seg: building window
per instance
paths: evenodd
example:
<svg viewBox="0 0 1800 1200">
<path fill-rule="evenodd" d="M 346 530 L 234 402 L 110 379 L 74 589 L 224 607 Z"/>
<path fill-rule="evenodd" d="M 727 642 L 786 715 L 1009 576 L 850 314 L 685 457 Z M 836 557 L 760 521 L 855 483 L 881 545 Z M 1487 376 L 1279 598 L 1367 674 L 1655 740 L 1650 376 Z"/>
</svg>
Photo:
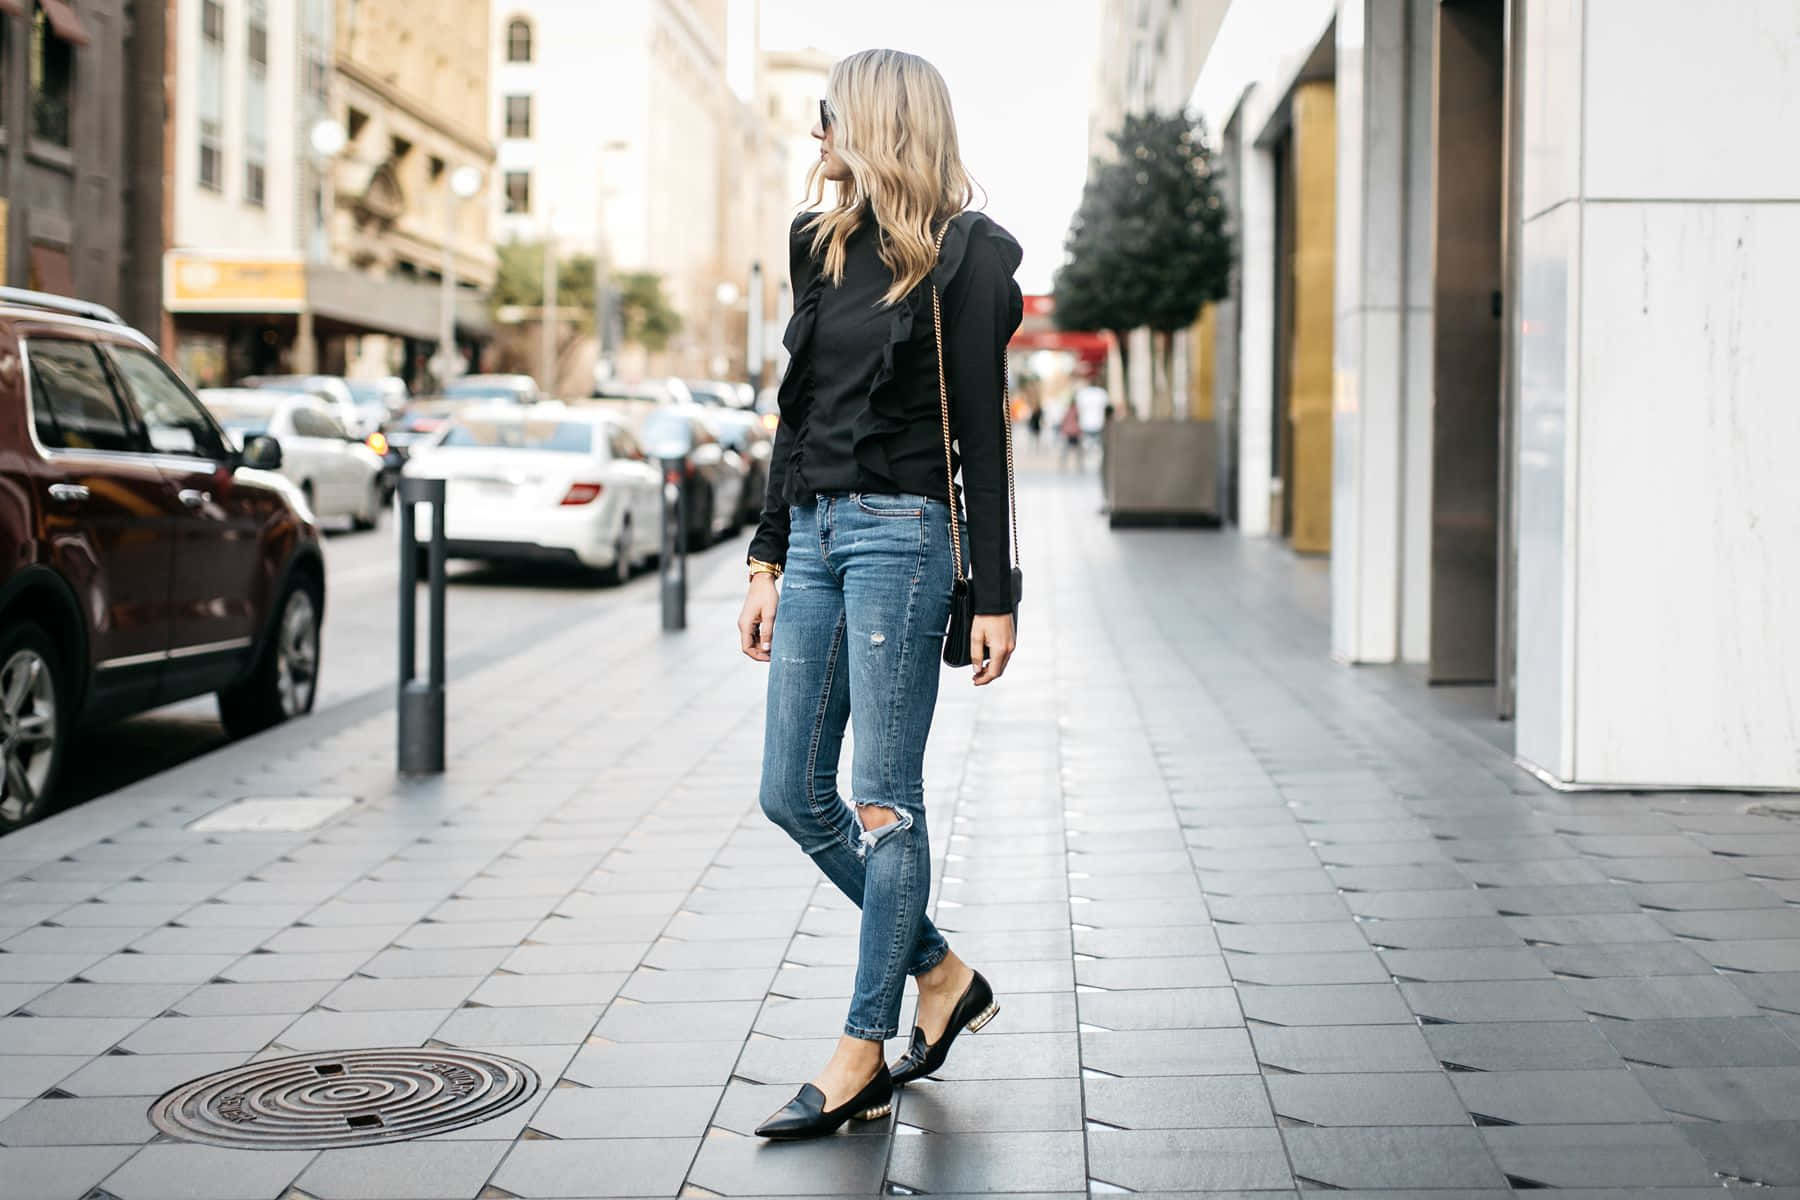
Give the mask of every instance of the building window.
<svg viewBox="0 0 1800 1200">
<path fill-rule="evenodd" d="M 261 209 L 266 204 L 267 114 L 268 35 L 266 0 L 250 0 L 248 11 L 244 149 L 245 165 L 244 203 Z"/>
<path fill-rule="evenodd" d="M 505 175 L 505 210 L 507 214 L 528 214 L 531 210 L 531 176 L 529 171 L 508 171 Z"/>
<path fill-rule="evenodd" d="M 533 60 L 533 32 L 531 24 L 523 18 L 515 18 L 508 24 L 507 37 L 507 61 L 511 63 L 530 64 Z"/>
<path fill-rule="evenodd" d="M 217 124 L 203 120 L 201 124 L 199 155 L 199 182 L 201 187 L 216 192 L 223 190 L 223 158 L 221 144 L 221 132 Z"/>
<path fill-rule="evenodd" d="M 75 66 L 73 45 L 62 37 L 59 30 L 53 27 L 45 11 L 38 8 L 33 22 L 30 62 L 30 83 L 32 94 L 33 136 L 46 142 L 65 147 L 70 144 L 70 110 Z"/>
<path fill-rule="evenodd" d="M 532 135 L 532 97 L 528 95 L 510 95 L 505 98 L 505 137 L 515 139 L 529 139 Z"/>
<path fill-rule="evenodd" d="M 215 192 L 224 190 L 223 139 L 225 14 L 220 0 L 203 0 L 201 11 L 201 30 L 202 36 L 197 75 L 198 90 L 197 109 L 199 132 L 198 180 L 201 187 Z"/>
</svg>

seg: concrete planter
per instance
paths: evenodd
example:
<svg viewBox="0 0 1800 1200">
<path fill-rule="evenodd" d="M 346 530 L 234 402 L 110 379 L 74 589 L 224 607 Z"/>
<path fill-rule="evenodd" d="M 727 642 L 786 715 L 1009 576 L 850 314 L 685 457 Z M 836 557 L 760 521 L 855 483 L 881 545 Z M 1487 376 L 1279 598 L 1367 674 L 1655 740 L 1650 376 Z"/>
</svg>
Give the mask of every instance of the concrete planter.
<svg viewBox="0 0 1800 1200">
<path fill-rule="evenodd" d="M 1213 421 L 1121 419 L 1109 423 L 1104 435 L 1104 481 L 1112 526 L 1171 524 L 1215 524 L 1219 521 L 1217 429 Z"/>
</svg>

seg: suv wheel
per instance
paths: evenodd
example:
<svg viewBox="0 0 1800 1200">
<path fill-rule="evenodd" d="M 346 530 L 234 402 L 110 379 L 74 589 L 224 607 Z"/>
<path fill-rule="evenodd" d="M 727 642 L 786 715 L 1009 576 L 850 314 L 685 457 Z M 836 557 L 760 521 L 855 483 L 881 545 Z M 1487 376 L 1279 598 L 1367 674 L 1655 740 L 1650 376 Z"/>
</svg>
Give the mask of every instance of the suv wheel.
<svg viewBox="0 0 1800 1200">
<path fill-rule="evenodd" d="M 42 815 L 50 806 L 67 736 L 68 723 L 58 703 L 62 694 L 55 650 L 47 634 L 35 623 L 24 621 L 0 637 L 0 765 L 0 833 L 22 826 Z"/>
<path fill-rule="evenodd" d="M 297 579 L 284 596 L 275 628 L 252 675 L 242 683 L 219 692 L 219 708 L 225 729 L 234 737 L 242 737 L 311 711 L 315 700 L 320 652 L 320 618 L 315 585 Z"/>
</svg>

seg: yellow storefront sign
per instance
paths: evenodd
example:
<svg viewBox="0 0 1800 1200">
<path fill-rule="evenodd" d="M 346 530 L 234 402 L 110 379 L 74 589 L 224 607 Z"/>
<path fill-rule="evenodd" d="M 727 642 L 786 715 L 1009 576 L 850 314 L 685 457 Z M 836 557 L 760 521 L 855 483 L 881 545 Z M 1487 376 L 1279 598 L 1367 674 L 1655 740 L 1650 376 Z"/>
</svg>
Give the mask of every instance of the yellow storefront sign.
<svg viewBox="0 0 1800 1200">
<path fill-rule="evenodd" d="M 165 305 L 170 312 L 214 312 L 297 313 L 304 305 L 306 293 L 305 265 L 298 257 L 233 257 L 176 250 L 165 254 Z"/>
</svg>

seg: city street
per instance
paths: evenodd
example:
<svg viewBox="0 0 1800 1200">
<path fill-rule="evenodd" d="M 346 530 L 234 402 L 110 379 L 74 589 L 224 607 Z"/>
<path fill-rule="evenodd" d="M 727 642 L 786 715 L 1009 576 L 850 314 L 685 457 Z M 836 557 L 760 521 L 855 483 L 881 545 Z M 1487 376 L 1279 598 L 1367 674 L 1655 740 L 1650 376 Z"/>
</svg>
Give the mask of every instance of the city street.
<svg viewBox="0 0 1800 1200">
<path fill-rule="evenodd" d="M 811 1144 L 769 1145 L 749 1131 L 825 1058 L 847 1003 L 856 912 L 756 809 L 764 672 L 735 652 L 733 622 L 743 589 L 736 547 L 720 547 L 697 573 L 687 633 L 661 635 L 650 581 L 597 594 L 514 582 L 456 587 L 452 612 L 488 639 L 458 646 L 445 777 L 411 784 L 394 778 L 391 699 L 373 667 L 312 717 L 189 761 L 0 840 L 0 1129 L 0 1198 L 169 1200 L 911 1194 L 1294 1194 L 1296 1188 L 1471 1200 L 1549 1186 L 1595 1200 L 1715 1195 L 1722 1184 L 1800 1197 L 1800 835 L 1790 798 L 1722 793 L 1554 793 L 1514 766 L 1483 689 L 1426 690 L 1405 669 L 1341 667 L 1327 659 L 1325 564 L 1222 531 L 1108 531 L 1091 476 L 1057 476 L 1038 464 L 1020 473 L 1026 595 L 1020 652 L 1004 682 L 979 692 L 947 674 L 925 775 L 936 861 L 934 917 L 998 990 L 1001 1015 L 957 1046 L 942 1077 L 907 1088 L 896 1115 Z M 232 1150 L 278 1114 L 246 1118 L 244 1092 L 215 1096 L 209 1145 L 159 1135 L 145 1113 L 166 1090 L 219 1070 L 309 1054 L 293 1112 L 341 1148 Z M 506 1104 L 499 1114 L 411 1141 L 331 1116 L 331 1105 L 361 1094 L 352 1050 L 412 1047 L 464 1104 Z M 240 832 L 191 825 L 247 796 L 352 800 L 313 830 Z M 477 1052 L 515 1063 L 505 1096 L 462 1060 Z M 388 598 L 368 583 L 363 647 L 378 651 Z"/>
<path fill-rule="evenodd" d="M 1554 1189 L 1580 1200 L 1800 1199 L 1800 344 L 1789 268 L 1800 251 L 1800 167 L 1785 153 L 1800 103 L 1800 0 L 1000 0 L 883 5 L 741 0 L 0 0 L 0 130 L 0 1200 L 572 1200 L 832 1197 L 1483 1200 Z M 655 554 L 688 545 L 679 622 Z M 448 554 L 447 593 L 399 582 Z"/>
</svg>

